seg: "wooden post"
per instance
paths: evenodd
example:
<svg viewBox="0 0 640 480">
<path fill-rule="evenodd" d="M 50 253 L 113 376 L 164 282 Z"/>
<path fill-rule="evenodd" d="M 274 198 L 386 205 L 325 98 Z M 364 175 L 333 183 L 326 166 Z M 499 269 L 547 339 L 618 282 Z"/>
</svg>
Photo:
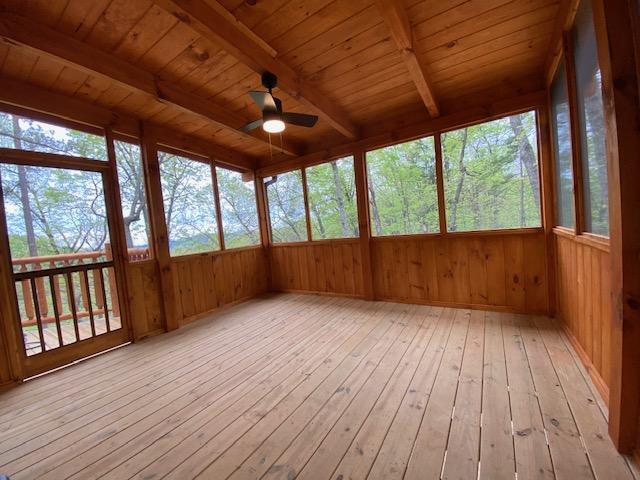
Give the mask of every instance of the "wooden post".
<svg viewBox="0 0 640 480">
<path fill-rule="evenodd" d="M 357 206 L 361 255 L 364 292 L 365 299 L 370 300 L 375 300 L 375 295 L 373 284 L 373 277 L 371 255 L 371 236 L 370 221 L 368 199 L 367 176 L 364 150 L 356 150 L 353 155 L 354 159 L 355 184 L 356 188 Z"/>
<path fill-rule="evenodd" d="M 105 251 L 106 257 L 114 262 L 115 268 L 109 270 L 109 282 L 112 311 L 114 317 L 119 317 L 121 325 L 127 329 L 130 340 L 136 340 L 135 321 L 132 317 L 129 302 L 128 276 L 127 271 L 129 263 L 128 250 L 125 233 L 124 222 L 122 215 L 122 208 L 113 133 L 111 128 L 105 128 L 105 138 L 107 145 L 107 152 L 110 168 L 108 172 L 109 180 L 105 187 L 111 189 L 111 192 L 105 191 L 105 197 L 108 211 L 112 213 L 109 218 L 111 227 L 110 235 L 111 243 L 106 246 Z M 105 298 L 104 307 L 105 311 L 109 308 Z M 100 281 L 104 292 L 103 278 L 101 274 Z"/>
<path fill-rule="evenodd" d="M 164 210 L 159 164 L 157 152 L 157 139 L 146 131 L 143 124 L 141 139 L 141 143 L 148 199 L 149 216 L 151 227 L 153 249 L 160 273 L 160 279 L 165 319 L 165 329 L 169 331 L 177 329 L 182 315 L 181 307 L 176 299 L 169 246 L 169 242 Z"/>
<path fill-rule="evenodd" d="M 21 381 L 25 377 L 23 362 L 25 355 L 25 350 L 20 323 L 20 316 L 15 301 L 13 274 L 9 245 L 8 232 L 3 200 L 2 185 L 0 181 L 0 369 L 4 364 L 8 366 L 6 374 L 16 381 Z M 36 293 L 31 290 L 34 298 Z"/>
<path fill-rule="evenodd" d="M 266 190 L 264 184 L 263 178 L 259 177 L 254 173 L 254 183 L 259 221 L 260 234 L 261 242 L 266 259 L 267 272 L 267 290 L 271 291 L 273 288 L 271 269 L 271 255 L 269 225 L 266 196 Z"/>
<path fill-rule="evenodd" d="M 637 184 L 640 177 L 640 134 L 640 100 L 637 58 L 638 43 L 634 43 L 634 29 L 638 28 L 638 8 L 636 0 L 592 0 L 599 59 L 602 76 L 605 117 L 609 194 L 612 320 L 611 345 L 611 374 L 609 408 L 609 432 L 618 450 L 630 454 L 638 441 L 638 427 L 640 416 L 640 377 L 638 370 L 640 359 L 640 191 Z"/>
<path fill-rule="evenodd" d="M 545 234 L 546 250 L 546 269 L 548 286 L 547 291 L 548 303 L 547 308 L 550 316 L 554 316 L 556 307 L 556 284 L 555 275 L 556 269 L 555 238 L 553 230 L 555 223 L 553 161 L 551 138 L 550 110 L 549 97 L 547 97 L 547 102 L 537 108 L 538 149 L 540 166 L 539 170 L 540 174 L 542 219 Z"/>
<path fill-rule="evenodd" d="M 114 317 L 120 317 L 120 310 L 117 292 L 117 286 L 114 269 L 109 269 L 108 273 L 108 277 L 109 289 L 111 300 L 111 304 Z M 112 258 L 111 246 L 108 242 L 105 246 L 105 254 L 107 258 Z M 135 320 L 131 317 L 130 322 L 132 325 L 135 324 Z M 127 294 L 126 296 L 127 300 L 129 297 Z M 134 339 L 136 338 L 134 334 Z"/>
</svg>

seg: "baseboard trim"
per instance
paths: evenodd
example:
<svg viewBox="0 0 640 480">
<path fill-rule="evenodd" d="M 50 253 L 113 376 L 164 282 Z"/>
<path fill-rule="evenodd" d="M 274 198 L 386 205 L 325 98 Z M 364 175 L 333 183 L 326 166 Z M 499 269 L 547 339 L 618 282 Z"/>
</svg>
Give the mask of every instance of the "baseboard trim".
<svg viewBox="0 0 640 480">
<path fill-rule="evenodd" d="M 494 305 L 467 303 L 446 302 L 438 301 L 389 297 L 380 296 L 376 295 L 372 301 L 381 301 L 397 303 L 411 304 L 442 307 L 452 308 L 471 309 L 489 311 L 495 311 L 509 313 L 513 313 L 537 315 L 548 315 L 547 309 L 537 310 L 526 310 L 504 305 Z M 279 288 L 271 290 L 274 292 L 310 294 L 318 295 L 343 297 L 363 299 L 366 297 L 362 294 L 350 294 L 335 292 L 325 292 L 295 289 L 285 289 Z"/>
<path fill-rule="evenodd" d="M 609 388 L 608 386 L 594 365 L 586 352 L 578 340 L 565 322 L 561 322 L 563 330 L 567 338 L 580 359 L 593 383 L 605 404 L 608 408 L 609 402 Z"/>
</svg>

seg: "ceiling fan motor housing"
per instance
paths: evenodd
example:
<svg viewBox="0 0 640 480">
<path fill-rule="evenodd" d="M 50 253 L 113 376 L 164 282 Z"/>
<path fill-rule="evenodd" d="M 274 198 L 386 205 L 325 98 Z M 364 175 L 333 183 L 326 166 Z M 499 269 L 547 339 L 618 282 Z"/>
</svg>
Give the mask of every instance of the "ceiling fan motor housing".
<svg viewBox="0 0 640 480">
<path fill-rule="evenodd" d="M 277 76 L 269 71 L 264 71 L 261 77 L 261 79 L 262 85 L 270 91 L 277 86 Z"/>
</svg>

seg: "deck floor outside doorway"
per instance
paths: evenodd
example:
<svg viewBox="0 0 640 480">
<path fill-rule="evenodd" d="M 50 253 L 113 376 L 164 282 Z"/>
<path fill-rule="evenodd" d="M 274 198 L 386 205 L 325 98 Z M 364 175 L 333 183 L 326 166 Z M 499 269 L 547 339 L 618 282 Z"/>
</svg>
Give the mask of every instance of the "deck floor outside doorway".
<svg viewBox="0 0 640 480">
<path fill-rule="evenodd" d="M 0 471 L 16 479 L 181 479 L 294 479 L 477 479 L 519 479 L 633 479 L 625 459 L 617 454 L 607 435 L 607 423 L 592 389 L 560 329 L 551 320 L 541 317 L 293 294 L 261 297 L 198 321 L 182 329 L 131 345 L 42 377 L 0 394 Z"/>
</svg>

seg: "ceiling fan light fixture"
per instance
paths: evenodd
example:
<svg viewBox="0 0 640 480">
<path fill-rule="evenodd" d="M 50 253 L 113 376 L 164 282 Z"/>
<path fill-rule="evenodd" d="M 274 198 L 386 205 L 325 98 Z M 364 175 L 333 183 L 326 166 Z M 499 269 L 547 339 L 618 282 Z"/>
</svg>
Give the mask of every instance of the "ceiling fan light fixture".
<svg viewBox="0 0 640 480">
<path fill-rule="evenodd" d="M 279 133 L 285 130 L 285 124 L 282 120 L 278 119 L 271 119 L 264 121 L 263 126 L 264 131 L 271 133 Z"/>
</svg>

